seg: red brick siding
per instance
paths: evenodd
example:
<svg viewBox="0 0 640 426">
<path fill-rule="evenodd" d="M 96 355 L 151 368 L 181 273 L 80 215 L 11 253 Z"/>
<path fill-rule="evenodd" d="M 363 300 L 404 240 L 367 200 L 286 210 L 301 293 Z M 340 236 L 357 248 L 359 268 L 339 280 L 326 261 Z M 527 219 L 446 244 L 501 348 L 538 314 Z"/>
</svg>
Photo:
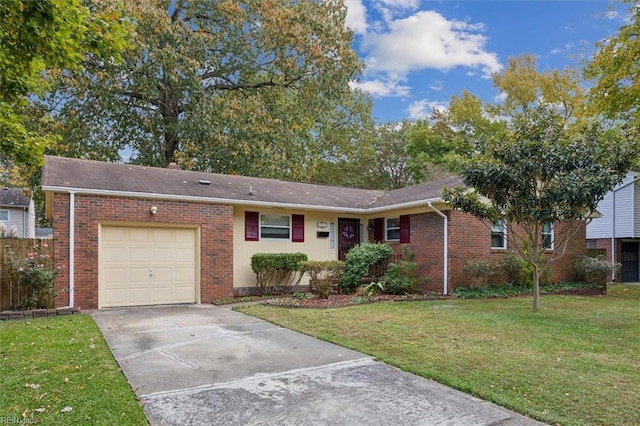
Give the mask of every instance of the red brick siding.
<svg viewBox="0 0 640 426">
<path fill-rule="evenodd" d="M 462 272 L 466 262 L 470 260 L 485 260 L 491 262 L 498 262 L 507 250 L 491 249 L 491 233 L 489 227 L 469 214 L 450 210 L 445 212 L 448 217 L 448 281 L 448 291 L 451 292 L 457 287 L 471 284 L 468 277 Z M 404 246 L 415 254 L 418 275 L 421 279 L 421 289 L 442 292 L 444 280 L 443 265 L 443 218 L 435 213 L 423 213 L 411 216 L 411 235 L 409 244 L 390 243 L 396 254 L 401 254 Z M 550 278 L 552 282 L 569 281 L 573 279 L 572 265 L 575 257 L 586 253 L 586 225 L 580 222 L 578 230 L 569 243 L 564 255 L 551 263 L 552 274 Z M 562 224 L 558 224 L 555 232 L 560 233 Z M 551 258 L 551 251 L 547 256 Z"/>
<path fill-rule="evenodd" d="M 98 308 L 98 229 L 100 223 L 118 224 L 139 223 L 164 225 L 168 224 L 187 225 L 200 228 L 201 246 L 200 273 L 200 299 L 202 303 L 209 303 L 216 298 L 233 296 L 233 208 L 229 206 L 184 202 L 98 196 L 75 194 L 75 290 L 74 305 L 83 309 Z M 54 194 L 53 205 L 54 246 L 56 263 L 68 266 L 56 279 L 56 287 L 59 291 L 68 289 L 69 241 L 69 194 Z M 63 293 L 56 301 L 56 306 L 65 306 L 69 304 L 68 293 Z M 152 205 L 158 206 L 157 215 L 151 215 L 148 208 Z"/>
<path fill-rule="evenodd" d="M 394 250 L 394 254 L 402 254 L 403 249 L 407 249 L 414 253 L 417 266 L 416 271 L 419 278 L 419 289 L 425 291 L 429 291 L 442 292 L 444 279 L 444 258 L 443 254 L 444 246 L 444 219 L 435 213 L 424 213 L 420 214 L 411 215 L 410 224 L 410 243 L 406 243 L 393 242 L 389 243 Z"/>
</svg>

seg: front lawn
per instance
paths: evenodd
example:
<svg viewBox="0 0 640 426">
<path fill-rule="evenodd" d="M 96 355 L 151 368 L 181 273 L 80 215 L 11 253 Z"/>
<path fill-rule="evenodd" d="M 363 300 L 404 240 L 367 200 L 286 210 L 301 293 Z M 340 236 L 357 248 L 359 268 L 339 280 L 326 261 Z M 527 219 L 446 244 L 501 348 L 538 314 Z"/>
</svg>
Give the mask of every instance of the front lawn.
<svg viewBox="0 0 640 426">
<path fill-rule="evenodd" d="M 609 294 L 605 296 L 542 296 L 540 312 L 531 312 L 531 297 L 504 299 L 461 300 L 457 299 L 419 302 L 391 302 L 332 309 L 297 309 L 257 305 L 242 307 L 241 311 L 289 328 L 366 353 L 405 370 L 434 380 L 550 424 L 584 425 L 599 424 L 640 424 L 640 286 L 617 286 L 609 286 Z"/>
<path fill-rule="evenodd" d="M 85 314 L 14 321 L 0 322 L 0 380 L 2 384 L 2 395 L 0 399 L 0 423 L 13 424 L 78 425 L 86 424 L 99 425 L 145 425 L 147 421 L 134 393 L 119 368 L 92 318 Z"/>
</svg>

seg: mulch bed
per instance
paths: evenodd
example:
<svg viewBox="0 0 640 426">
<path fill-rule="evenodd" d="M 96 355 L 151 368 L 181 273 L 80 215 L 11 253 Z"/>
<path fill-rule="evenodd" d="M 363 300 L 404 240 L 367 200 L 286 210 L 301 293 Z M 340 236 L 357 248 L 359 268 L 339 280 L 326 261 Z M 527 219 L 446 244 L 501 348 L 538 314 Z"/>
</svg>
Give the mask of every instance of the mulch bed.
<svg viewBox="0 0 640 426">
<path fill-rule="evenodd" d="M 74 315 L 82 313 L 78 307 L 69 308 L 45 309 L 23 310 L 8 310 L 0 312 L 0 321 L 11 320 L 29 319 L 52 316 Z"/>
<path fill-rule="evenodd" d="M 305 308 L 332 308 L 350 306 L 371 303 L 393 301 L 414 301 L 427 300 L 450 299 L 451 296 L 433 294 L 392 295 L 387 295 L 359 296 L 351 294 L 347 295 L 331 295 L 326 299 L 321 299 L 310 293 L 306 293 L 306 298 L 302 299 L 291 297 L 279 297 L 274 299 L 266 300 L 260 303 L 275 306 Z M 544 294 L 586 296 L 594 296 L 606 294 L 606 288 L 583 288 L 560 290 Z M 522 297 L 522 295 L 518 295 L 513 297 Z"/>
<path fill-rule="evenodd" d="M 420 294 L 408 295 L 375 295 L 371 296 L 343 295 L 331 295 L 326 299 L 319 298 L 310 294 L 304 299 L 300 299 L 292 297 L 279 298 L 270 300 L 263 302 L 264 304 L 288 307 L 315 308 L 331 308 L 349 306 L 388 301 L 403 301 L 432 300 L 439 297 L 432 295 L 424 295 Z M 444 295 L 438 298 L 445 298 Z"/>
</svg>

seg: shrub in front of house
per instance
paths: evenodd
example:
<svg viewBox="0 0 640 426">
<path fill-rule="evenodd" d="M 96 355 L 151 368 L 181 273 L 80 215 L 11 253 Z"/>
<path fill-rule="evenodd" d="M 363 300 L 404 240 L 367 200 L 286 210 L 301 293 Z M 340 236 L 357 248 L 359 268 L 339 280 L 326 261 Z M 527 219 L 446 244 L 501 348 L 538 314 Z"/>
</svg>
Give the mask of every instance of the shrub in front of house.
<svg viewBox="0 0 640 426">
<path fill-rule="evenodd" d="M 512 251 L 507 251 L 495 265 L 498 273 L 500 272 L 505 282 L 509 283 L 520 284 L 531 286 L 533 285 L 533 267 L 523 260 L 521 256 L 517 253 Z M 539 273 L 540 277 L 540 283 L 550 283 L 552 279 L 552 270 L 549 265 L 543 263 L 540 267 Z"/>
<path fill-rule="evenodd" d="M 400 260 L 393 263 L 389 264 L 387 271 L 380 281 L 381 282 L 384 293 L 398 295 L 416 292 L 417 280 L 415 273 L 417 264 L 413 261 L 407 260 Z"/>
<path fill-rule="evenodd" d="M 369 275 L 369 271 L 377 266 L 388 262 L 393 253 L 393 249 L 388 244 L 382 243 L 362 243 L 354 247 L 347 253 L 345 261 L 345 268 L 340 280 L 342 288 L 345 293 L 353 293 L 362 282 L 363 278 Z M 375 280 L 380 277 L 369 277 Z"/>
<path fill-rule="evenodd" d="M 465 275 L 478 284 L 482 285 L 486 285 L 490 279 L 499 273 L 500 267 L 493 263 L 486 260 L 470 260 L 465 263 L 462 270 Z"/>
<path fill-rule="evenodd" d="M 257 278 L 257 286 L 259 294 L 264 295 L 270 295 L 278 293 L 293 293 L 297 288 L 303 275 L 301 268 L 301 263 L 308 260 L 307 254 L 301 253 L 255 253 L 251 259 L 251 267 Z"/>
<path fill-rule="evenodd" d="M 325 261 L 307 261 L 301 262 L 301 271 L 308 274 L 310 278 L 310 290 L 320 298 L 328 298 L 334 285 L 339 285 L 340 276 L 345 267 L 345 263 L 338 260 L 329 260 Z"/>
<path fill-rule="evenodd" d="M 497 266 L 502 273 L 507 283 L 519 283 L 526 280 L 525 277 L 526 273 L 525 263 L 522 257 L 512 251 L 508 251 L 500 259 Z"/>
<path fill-rule="evenodd" d="M 573 269 L 576 281 L 579 281 L 604 287 L 614 267 L 618 270 L 621 268 L 621 264 L 617 262 L 614 266 L 611 262 L 607 261 L 605 256 L 601 255 L 596 257 L 580 256 L 573 262 Z"/>
<path fill-rule="evenodd" d="M 54 267 L 46 243 L 41 245 L 34 245 L 26 255 L 20 257 L 9 248 L 5 261 L 5 265 L 9 280 L 9 286 L 15 294 L 18 305 L 13 307 L 17 309 L 53 308 L 53 302 L 57 294 L 54 288 L 55 278 L 63 266 Z"/>
</svg>

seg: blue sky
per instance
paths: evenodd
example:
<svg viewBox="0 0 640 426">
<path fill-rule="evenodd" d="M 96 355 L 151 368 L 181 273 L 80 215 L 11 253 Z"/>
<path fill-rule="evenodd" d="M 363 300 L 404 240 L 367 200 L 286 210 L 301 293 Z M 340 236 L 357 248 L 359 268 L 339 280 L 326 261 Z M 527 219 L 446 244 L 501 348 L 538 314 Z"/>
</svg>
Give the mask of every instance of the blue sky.
<svg viewBox="0 0 640 426">
<path fill-rule="evenodd" d="M 530 52 L 537 57 L 539 70 L 554 69 L 575 66 L 594 52 L 596 42 L 616 33 L 619 27 L 624 24 L 625 14 L 609 11 L 607 1 L 532 1 L 505 0 L 501 1 L 473 0 L 456 1 L 384 0 L 345 0 L 348 8 L 347 24 L 355 33 L 354 47 L 366 64 L 367 68 L 358 85 L 372 95 L 374 100 L 374 116 L 381 122 L 428 117 L 433 107 L 446 108 L 451 97 L 467 90 L 490 102 L 495 102 L 497 94 L 489 77 L 491 72 L 502 70 L 510 57 Z"/>
</svg>

